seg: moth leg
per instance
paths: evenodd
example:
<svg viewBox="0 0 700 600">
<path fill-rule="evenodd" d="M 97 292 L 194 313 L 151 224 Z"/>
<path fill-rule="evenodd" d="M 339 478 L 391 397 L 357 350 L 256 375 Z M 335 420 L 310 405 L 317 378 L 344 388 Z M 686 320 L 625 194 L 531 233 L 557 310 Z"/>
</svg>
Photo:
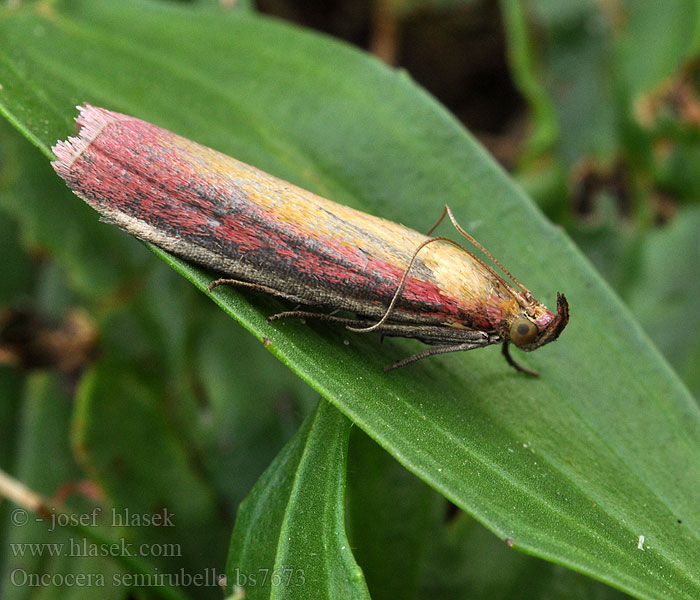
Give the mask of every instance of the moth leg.
<svg viewBox="0 0 700 600">
<path fill-rule="evenodd" d="M 244 287 L 259 292 L 272 295 L 279 296 L 279 292 L 270 287 L 259 284 L 234 279 L 220 278 L 210 283 L 207 289 L 210 292 L 222 285 L 228 285 L 236 287 Z"/>
<path fill-rule="evenodd" d="M 445 346 L 439 346 L 431 348 L 410 356 L 385 367 L 385 372 L 391 371 L 415 362 L 424 358 L 435 355 L 470 350 L 483 347 L 484 343 L 475 343 L 469 342 L 460 344 Z"/>
<path fill-rule="evenodd" d="M 540 377 L 540 373 L 536 371 L 525 368 L 515 361 L 510 354 L 509 347 L 509 340 L 504 340 L 502 348 L 502 352 L 505 358 L 509 365 L 510 365 L 518 371 L 530 376 L 536 377 Z"/>
<path fill-rule="evenodd" d="M 348 325 L 359 326 L 366 325 L 365 321 L 334 316 L 335 311 L 332 313 L 317 313 L 305 311 L 294 310 L 274 314 L 268 317 L 266 321 L 271 322 L 287 318 L 295 318 L 302 319 L 306 318 L 311 319 L 315 319 L 328 322 L 339 323 L 347 326 Z"/>
<path fill-rule="evenodd" d="M 303 300 L 293 295 L 283 293 L 271 287 L 246 281 L 234 279 L 221 278 L 212 282 L 208 287 L 208 291 L 212 291 L 217 287 L 223 285 L 227 285 L 249 289 L 253 291 L 273 296 L 301 304 L 304 304 Z"/>
</svg>

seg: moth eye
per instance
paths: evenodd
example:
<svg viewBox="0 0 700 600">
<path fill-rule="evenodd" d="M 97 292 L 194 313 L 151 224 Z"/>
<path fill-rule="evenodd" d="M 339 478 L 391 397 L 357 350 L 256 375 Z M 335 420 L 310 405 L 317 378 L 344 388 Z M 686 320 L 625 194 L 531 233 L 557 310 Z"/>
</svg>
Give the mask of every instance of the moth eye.
<svg viewBox="0 0 700 600">
<path fill-rule="evenodd" d="M 537 336 L 539 332 L 537 326 L 527 318 L 523 317 L 517 317 L 512 323 L 510 329 L 510 340 L 515 344 L 519 346 L 531 343 Z"/>
</svg>

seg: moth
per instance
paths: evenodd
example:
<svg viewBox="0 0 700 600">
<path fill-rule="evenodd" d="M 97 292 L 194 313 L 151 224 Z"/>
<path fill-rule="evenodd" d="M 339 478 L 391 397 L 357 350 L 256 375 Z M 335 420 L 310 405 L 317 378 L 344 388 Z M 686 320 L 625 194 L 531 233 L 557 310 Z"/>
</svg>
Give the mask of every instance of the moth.
<svg viewBox="0 0 700 600">
<path fill-rule="evenodd" d="M 500 343 L 508 363 L 523 373 L 537 375 L 511 358 L 510 344 L 529 352 L 557 339 L 568 323 L 569 311 L 565 296 L 558 293 L 556 313 L 552 312 L 460 226 L 448 206 L 437 224 L 425 235 L 404 226 L 330 201 L 225 155 L 142 120 L 88 104 L 78 107 L 78 136 L 59 141 L 52 149 L 57 159 L 51 165 L 71 190 L 101 214 L 102 218 L 136 236 L 182 258 L 225 275 L 210 287 L 227 284 L 269 294 L 314 310 L 293 310 L 270 316 L 270 320 L 294 317 L 315 318 L 341 324 L 356 332 L 370 332 L 418 339 L 431 347 L 388 366 L 388 371 L 436 354 L 470 350 Z M 492 262 L 492 266 L 461 245 L 445 237 L 429 237 L 446 215 L 457 230 Z"/>
</svg>

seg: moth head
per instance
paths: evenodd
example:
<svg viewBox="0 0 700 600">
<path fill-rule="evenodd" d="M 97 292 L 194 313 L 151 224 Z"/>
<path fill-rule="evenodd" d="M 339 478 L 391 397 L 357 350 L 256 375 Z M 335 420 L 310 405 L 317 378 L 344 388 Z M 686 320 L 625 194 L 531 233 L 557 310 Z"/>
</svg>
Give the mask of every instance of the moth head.
<svg viewBox="0 0 700 600">
<path fill-rule="evenodd" d="M 563 294 L 557 293 L 557 311 L 556 315 L 538 303 L 529 314 L 521 314 L 515 317 L 511 323 L 508 332 L 508 339 L 519 348 L 525 351 L 531 351 L 557 339 L 569 321 L 569 313 L 568 302 Z"/>
</svg>

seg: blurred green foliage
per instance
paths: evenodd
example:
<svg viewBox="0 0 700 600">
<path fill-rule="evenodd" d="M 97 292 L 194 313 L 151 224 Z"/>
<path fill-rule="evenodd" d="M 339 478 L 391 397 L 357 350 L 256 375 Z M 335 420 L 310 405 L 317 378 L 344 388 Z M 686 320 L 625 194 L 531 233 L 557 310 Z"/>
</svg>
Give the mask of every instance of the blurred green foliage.
<svg viewBox="0 0 700 600">
<path fill-rule="evenodd" d="M 123 530 L 129 543 L 161 548 L 177 544 L 174 556 L 149 556 L 145 563 L 168 574 L 184 567 L 195 573 L 211 567 L 222 573 L 235 509 L 317 400 L 317 395 L 228 318 L 163 263 L 154 260 L 139 243 L 106 226 L 95 229 L 95 216 L 78 202 L 58 208 L 51 198 L 66 195 L 42 156 L 5 122 L 0 123 L 3 155 L 3 168 L 17 161 L 16 181 L 2 177 L 7 186 L 1 196 L 4 260 L 0 289 L 6 320 L 17 311 L 41 314 L 42 325 L 55 332 L 77 308 L 90 316 L 88 326 L 99 336 L 91 353 L 97 360 L 88 375 L 51 364 L 46 371 L 28 363 L 25 375 L 10 366 L 0 367 L 0 448 L 0 468 L 9 469 L 29 487 L 51 498 L 62 485 L 89 477 L 110 499 L 110 507 L 142 515 L 164 507 L 175 513 L 175 530 L 157 527 L 130 527 Z M 47 538 L 43 523 L 28 529 L 9 526 L 10 505 L 2 505 L 2 598 L 23 598 L 27 585 L 12 585 L 9 577 L 16 570 L 54 574 L 95 573 L 119 576 L 134 567 L 116 564 L 106 557 L 77 559 L 38 557 L 31 561 L 8 554 L 9 544 L 64 543 L 82 539 L 78 532 L 56 534 Z M 194 597 L 218 597 L 221 591 L 215 588 L 191 588 Z M 109 593 L 122 598 L 122 592 L 108 585 Z M 106 246 L 111 249 L 102 256 L 93 249 Z M 235 398 L 254 398 L 256 402 L 230 402 Z M 40 201 L 41 209 L 32 210 L 32 201 Z M 41 218 L 55 207 L 58 215 Z M 24 345 L 11 344 L 21 355 Z M 79 492 L 69 494 L 73 508 L 75 499 Z"/>
<path fill-rule="evenodd" d="M 698 4 L 693 0 L 662 2 L 631 0 L 600 2 L 592 0 L 501 0 L 514 79 L 531 108 L 531 132 L 515 174 L 549 216 L 564 227 L 632 310 L 696 397 L 700 398 L 700 228 L 700 178 L 696 177 L 700 151 L 700 62 L 698 30 Z"/>
</svg>

